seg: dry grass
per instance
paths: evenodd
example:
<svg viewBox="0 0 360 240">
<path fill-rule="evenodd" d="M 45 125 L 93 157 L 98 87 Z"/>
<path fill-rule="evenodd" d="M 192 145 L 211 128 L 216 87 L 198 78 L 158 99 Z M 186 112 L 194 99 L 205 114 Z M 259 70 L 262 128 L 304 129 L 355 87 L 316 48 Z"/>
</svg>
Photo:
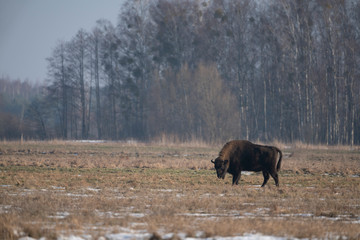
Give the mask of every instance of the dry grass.
<svg viewBox="0 0 360 240">
<path fill-rule="evenodd" d="M 267 235 L 306 238 L 331 238 L 346 237 L 350 239 L 359 239 L 360 215 L 360 188 L 359 184 L 360 168 L 360 152 L 341 148 L 320 149 L 316 148 L 305 149 L 298 147 L 284 150 L 286 157 L 293 153 L 292 157 L 283 159 L 283 168 L 280 174 L 280 188 L 276 188 L 271 180 L 266 188 L 259 188 L 262 181 L 262 174 L 243 175 L 239 186 L 233 187 L 229 175 L 224 181 L 216 178 L 210 159 L 216 156 L 221 146 L 209 146 L 205 144 L 148 144 L 132 142 L 126 143 L 89 143 L 53 141 L 51 142 L 3 142 L 0 146 L 0 239 L 16 239 L 20 236 L 30 236 L 36 238 L 46 236 L 49 240 L 61 235 L 76 235 L 89 234 L 95 239 L 106 234 L 127 231 L 145 231 L 149 233 L 157 232 L 161 237 L 166 233 L 184 233 L 188 236 L 231 236 L 257 232 Z"/>
</svg>

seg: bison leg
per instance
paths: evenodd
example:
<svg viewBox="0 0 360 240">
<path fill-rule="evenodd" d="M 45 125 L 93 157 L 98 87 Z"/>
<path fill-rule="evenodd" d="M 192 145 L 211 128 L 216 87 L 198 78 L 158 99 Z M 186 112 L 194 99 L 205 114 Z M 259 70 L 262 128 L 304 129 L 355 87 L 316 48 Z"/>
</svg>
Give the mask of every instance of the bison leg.
<svg viewBox="0 0 360 240">
<path fill-rule="evenodd" d="M 241 172 L 237 173 L 239 174 L 234 174 L 233 176 L 233 180 L 232 185 L 236 184 L 237 186 L 238 184 L 238 183 L 241 177 Z"/>
<path fill-rule="evenodd" d="M 262 171 L 263 173 L 264 180 L 262 186 L 260 187 L 264 187 L 268 181 L 270 177 L 269 178 L 269 173 L 266 171 Z"/>
<path fill-rule="evenodd" d="M 275 181 L 276 186 L 280 186 L 279 185 L 278 173 L 275 171 L 274 171 L 270 172 L 270 173 L 272 177 Z"/>
</svg>

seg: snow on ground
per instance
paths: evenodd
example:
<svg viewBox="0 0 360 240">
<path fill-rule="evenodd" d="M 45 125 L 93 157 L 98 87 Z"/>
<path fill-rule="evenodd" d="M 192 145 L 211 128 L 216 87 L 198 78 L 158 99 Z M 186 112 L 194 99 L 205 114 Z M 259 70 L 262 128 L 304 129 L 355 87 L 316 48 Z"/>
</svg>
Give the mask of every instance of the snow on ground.
<svg viewBox="0 0 360 240">
<path fill-rule="evenodd" d="M 147 240 L 155 236 L 154 240 L 155 239 L 160 239 L 167 240 L 171 239 L 190 240 L 285 240 L 289 239 L 296 240 L 308 240 L 305 238 L 300 239 L 298 238 L 284 237 L 272 236 L 264 235 L 256 233 L 250 233 L 242 235 L 237 236 L 221 237 L 223 236 L 203 237 L 204 233 L 202 231 L 198 231 L 195 235 L 195 237 L 189 237 L 184 233 L 172 234 L 174 233 L 165 233 L 161 235 L 156 234 L 156 235 L 149 233 L 145 230 L 134 230 L 126 228 L 120 228 L 124 232 L 115 233 L 111 233 L 95 238 L 98 240 Z M 57 240 L 90 240 L 94 239 L 91 235 L 83 234 L 81 235 L 61 235 L 57 237 Z M 34 238 L 28 237 L 22 237 L 17 240 L 38 240 Z M 47 240 L 44 238 L 40 238 L 39 240 Z"/>
<path fill-rule="evenodd" d="M 296 238 L 269 236 L 258 234 L 246 234 L 241 236 L 225 237 L 217 236 L 206 238 L 198 237 L 186 237 L 185 234 L 178 234 L 177 237 L 182 240 L 285 240 L 290 239 L 299 240 L 301 239 Z M 152 236 L 152 234 L 146 233 L 140 233 L 131 232 L 127 233 L 116 233 L 108 234 L 103 237 L 97 238 L 100 240 L 139 240 L 150 239 Z M 60 236 L 57 240 L 87 240 L 92 238 L 89 236 L 77 236 L 71 235 L 69 236 Z M 174 237 L 174 234 L 165 234 L 161 239 L 170 239 Z M 28 238 L 23 238 L 20 240 L 32 240 L 34 239 Z"/>
</svg>

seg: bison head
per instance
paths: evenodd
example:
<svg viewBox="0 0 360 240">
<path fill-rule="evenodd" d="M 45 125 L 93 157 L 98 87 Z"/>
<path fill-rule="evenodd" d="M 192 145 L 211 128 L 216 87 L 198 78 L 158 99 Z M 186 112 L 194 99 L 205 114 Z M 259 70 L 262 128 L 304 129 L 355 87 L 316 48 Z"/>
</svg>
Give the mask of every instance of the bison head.
<svg viewBox="0 0 360 240">
<path fill-rule="evenodd" d="M 227 160 L 221 160 L 219 157 L 214 160 L 216 161 L 212 160 L 210 161 L 213 163 L 214 163 L 217 174 L 217 177 L 220 178 L 224 179 L 228 168 L 229 166 L 229 161 Z"/>
</svg>

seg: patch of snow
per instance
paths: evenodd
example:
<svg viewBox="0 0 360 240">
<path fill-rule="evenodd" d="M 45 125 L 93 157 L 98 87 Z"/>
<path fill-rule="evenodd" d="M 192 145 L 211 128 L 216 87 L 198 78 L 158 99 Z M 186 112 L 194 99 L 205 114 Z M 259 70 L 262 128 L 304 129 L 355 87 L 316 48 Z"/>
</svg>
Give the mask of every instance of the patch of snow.
<svg viewBox="0 0 360 240">
<path fill-rule="evenodd" d="M 185 240 L 213 240 L 211 239 L 220 240 L 283 240 L 290 239 L 287 237 L 284 237 L 270 236 L 259 234 L 245 234 L 241 236 L 238 236 L 224 237 L 218 236 L 207 238 L 185 238 Z M 297 240 L 301 240 L 300 239 L 294 238 L 289 238 L 292 239 Z"/>
<path fill-rule="evenodd" d="M 147 225 L 147 223 L 137 222 L 131 222 L 130 221 L 129 226 L 134 227 L 146 227 Z"/>
<path fill-rule="evenodd" d="M 185 194 L 177 193 L 176 196 L 178 198 L 185 197 L 186 195 Z"/>
<path fill-rule="evenodd" d="M 106 141 L 104 140 L 74 140 L 70 142 L 86 143 L 106 143 Z"/>
<path fill-rule="evenodd" d="M 280 217 L 311 217 L 315 216 L 311 213 L 299 213 L 295 214 L 279 214 Z"/>
<path fill-rule="evenodd" d="M 132 217 L 137 218 L 141 218 L 145 217 L 145 214 L 143 213 L 130 213 L 129 216 Z"/>
<path fill-rule="evenodd" d="M 216 217 L 225 216 L 228 214 L 218 214 L 202 213 L 181 213 L 183 214 L 179 214 L 177 215 L 184 216 L 199 217 Z"/>
<path fill-rule="evenodd" d="M 12 206 L 13 205 L 0 205 L 0 213 L 8 213 Z"/>
<path fill-rule="evenodd" d="M 84 194 L 70 193 L 65 193 L 67 194 L 63 194 L 70 197 L 91 197 L 94 195 L 88 194 Z"/>
<path fill-rule="evenodd" d="M 270 208 L 257 208 L 255 211 L 259 213 L 260 212 L 265 212 L 270 211 Z"/>
<path fill-rule="evenodd" d="M 176 191 L 178 190 L 172 189 L 154 189 L 155 191 L 162 192 L 171 192 Z"/>
<path fill-rule="evenodd" d="M 11 187 L 11 185 L 0 185 L 0 187 Z"/>
<path fill-rule="evenodd" d="M 105 239 L 110 240 L 131 240 L 135 239 L 136 240 L 141 240 L 148 239 L 153 235 L 151 234 L 143 231 L 128 231 L 130 232 L 117 233 L 107 234 L 105 237 Z"/>
<path fill-rule="evenodd" d="M 194 237 L 187 237 L 187 234 L 182 232 L 176 233 L 167 233 L 161 230 L 160 231 L 160 235 L 162 239 L 166 240 L 170 239 L 191 240 L 285 240 L 289 239 L 296 240 L 309 240 L 305 238 L 295 238 L 287 236 L 287 237 L 272 236 L 268 235 L 263 235 L 259 233 L 246 233 L 242 235 L 236 236 L 226 236 L 228 237 L 219 236 L 205 237 L 205 233 L 202 231 L 197 231 Z M 144 230 L 135 230 L 121 227 L 117 229 L 120 232 L 116 233 L 112 232 L 104 235 L 95 239 L 102 240 L 145 240 L 149 239 L 154 235 Z M 78 236 L 74 235 L 62 235 L 58 236 L 57 240 L 89 240 L 94 238 L 90 235 L 83 234 Z M 23 237 L 18 240 L 35 240 L 35 239 L 28 237 Z M 38 240 L 45 240 L 45 238 L 41 238 Z"/>
<path fill-rule="evenodd" d="M 104 212 L 96 210 L 95 209 L 95 213 L 99 216 L 101 217 L 112 218 L 124 218 L 124 214 L 108 211 L 109 212 Z"/>
<path fill-rule="evenodd" d="M 253 216 L 258 216 L 256 214 L 248 212 L 246 212 L 242 214 L 244 215 L 242 216 L 248 216 L 246 217 Z"/>
<path fill-rule="evenodd" d="M 58 237 L 57 240 L 85 240 L 89 238 L 85 238 L 77 236 L 72 235 L 68 236 L 64 236 L 62 235 Z"/>
<path fill-rule="evenodd" d="M 242 215 L 240 213 L 236 212 L 230 214 L 226 213 L 223 214 L 219 213 L 220 214 L 203 213 L 199 212 L 201 213 L 187 213 L 177 214 L 180 216 L 199 217 L 197 218 L 213 218 L 211 219 L 218 218 L 243 218 L 246 216 L 255 216 L 255 214 L 250 213 L 246 213 Z"/>
<path fill-rule="evenodd" d="M 242 203 L 243 206 L 254 206 L 256 204 L 254 203 Z"/>
<path fill-rule="evenodd" d="M 88 187 L 87 189 L 86 187 L 86 190 L 91 191 L 97 192 L 101 191 L 101 189 Z"/>
<path fill-rule="evenodd" d="M 223 237 L 219 236 L 209 237 L 210 238 L 202 237 L 204 232 L 197 232 L 195 236 L 196 237 L 186 237 L 186 234 L 179 233 L 179 234 L 168 233 L 163 235 L 162 236 L 163 239 L 170 239 L 175 237 L 173 236 L 177 236 L 179 239 L 186 240 L 286 240 L 290 238 L 288 237 L 283 237 L 271 236 L 259 234 L 246 234 L 239 236 Z M 128 232 L 130 233 L 125 233 L 107 234 L 104 239 L 113 240 L 127 240 L 134 239 L 139 240 L 148 239 L 153 235 L 149 233 L 144 233 L 134 232 L 136 233 Z M 299 240 L 301 240 L 297 238 L 291 238 L 289 239 Z M 68 239 L 71 240 L 76 240 L 74 239 Z"/>
<path fill-rule="evenodd" d="M 48 216 L 49 218 L 58 219 L 64 219 L 71 214 L 68 212 L 56 212 L 56 215 L 52 216 Z"/>
<path fill-rule="evenodd" d="M 31 237 L 25 236 L 27 237 L 22 237 L 17 240 L 38 240 L 36 239 Z"/>
<path fill-rule="evenodd" d="M 354 224 L 360 224 L 360 218 L 358 218 L 358 220 L 352 221 L 349 223 Z"/>
</svg>

